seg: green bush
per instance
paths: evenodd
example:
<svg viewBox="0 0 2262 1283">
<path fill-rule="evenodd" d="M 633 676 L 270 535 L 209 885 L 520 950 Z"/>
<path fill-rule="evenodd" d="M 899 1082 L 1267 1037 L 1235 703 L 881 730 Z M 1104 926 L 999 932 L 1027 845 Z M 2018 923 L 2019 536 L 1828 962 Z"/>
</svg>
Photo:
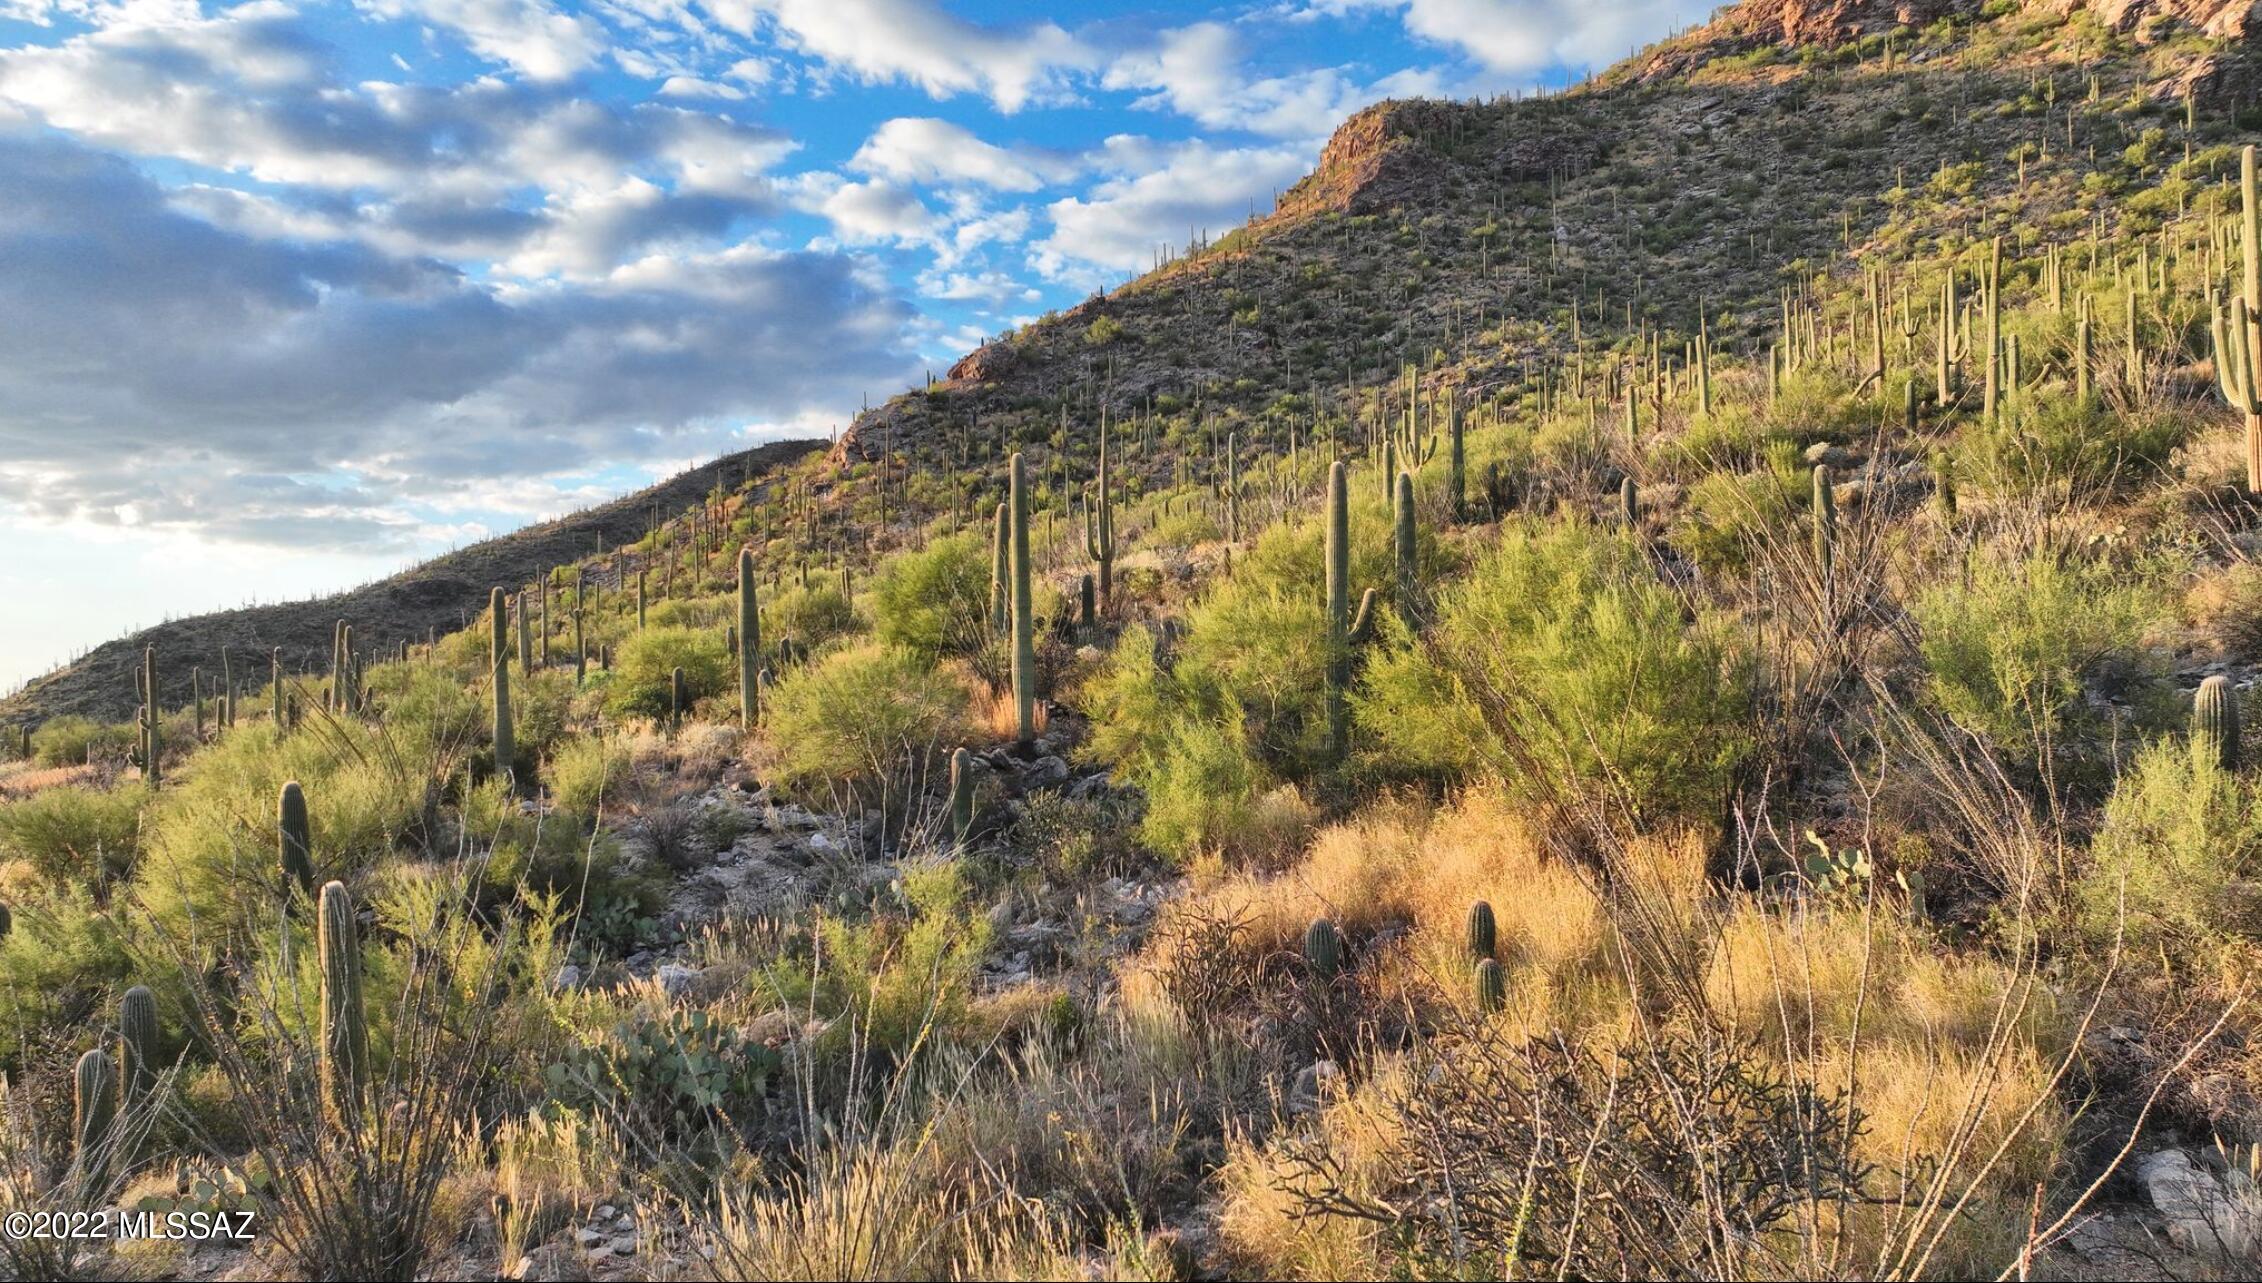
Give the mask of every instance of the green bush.
<svg viewBox="0 0 2262 1283">
<path fill-rule="evenodd" d="M 2092 863 L 2077 887 L 2077 903 L 2090 936 L 2109 943 L 2120 926 L 2132 958 L 2215 949 L 2233 937 L 2251 938 L 2262 929 L 2262 901 L 2246 891 L 2262 861 L 2262 790 L 2252 778 L 2242 778 L 2200 761 L 2186 742 L 2165 739 L 2146 747 L 2116 783 L 2092 848 Z"/>
<path fill-rule="evenodd" d="M 821 1010 L 854 1017 L 834 1022 L 839 1035 L 827 1041 L 835 1053 L 845 1051 L 851 1026 L 874 1053 L 890 1058 L 899 1056 L 924 1037 L 945 1038 L 970 1024 L 975 973 L 990 944 L 992 927 L 973 899 L 962 864 L 953 860 L 934 860 L 904 865 L 900 884 L 905 911 L 856 924 L 830 915 L 823 920 L 824 954 L 830 961 L 818 984 L 817 1004 Z"/>
<path fill-rule="evenodd" d="M 849 788 L 891 776 L 904 765 L 929 766 L 967 738 L 968 693 L 963 685 L 925 663 L 908 650 L 874 643 L 832 652 L 778 681 L 767 709 L 767 737 L 777 754 L 783 784 L 811 793 L 828 787 Z"/>
<path fill-rule="evenodd" d="M 799 645 L 815 649 L 840 636 L 856 631 L 859 625 L 853 604 L 836 583 L 819 582 L 809 587 L 789 589 L 764 605 L 765 642 L 772 645 L 781 639 L 790 638 Z"/>
<path fill-rule="evenodd" d="M 0 804 L 0 856 L 25 860 L 50 886 L 95 889 L 129 872 L 139 851 L 140 813 L 147 791 L 131 785 L 105 791 L 68 785 L 46 789 L 18 801 Z"/>
<path fill-rule="evenodd" d="M 70 890 L 11 905 L 13 930 L 0 941 L 0 1066 L 10 1062 L 27 1048 L 68 1027 L 97 1021 L 102 999 L 121 989 L 134 969 L 124 930 L 111 914 L 97 907 L 88 893 Z"/>
<path fill-rule="evenodd" d="M 1745 663 L 1714 621 L 1687 622 L 1679 599 L 1657 582 L 1639 547 L 1624 532 L 1590 526 L 1512 524 L 1470 575 L 1442 594 L 1431 634 L 1419 643 L 1395 620 L 1388 623 L 1353 703 L 1380 772 L 1431 774 L 1456 779 L 1497 771 L 1514 794 L 1530 798 L 1552 797 L 1574 790 L 1608 790 L 1641 816 L 1709 814 L 1723 798 L 1729 772 L 1745 750 L 1749 676 Z"/>
<path fill-rule="evenodd" d="M 612 681 L 606 692 L 606 703 L 615 716 L 663 719 L 670 712 L 672 671 L 679 666 L 684 670 L 688 694 L 692 700 L 714 696 L 735 688 L 736 668 L 720 632 L 682 627 L 653 626 L 629 636 L 615 653 Z"/>
<path fill-rule="evenodd" d="M 1945 714 L 2022 763 L 2035 764 L 2070 732 L 2086 730 L 2098 720 L 2082 698 L 2087 687 L 2114 694 L 2141 693 L 2155 665 L 2139 645 L 2145 631 L 2164 606 L 2160 593 L 2140 576 L 2122 577 L 2105 565 L 2040 551 L 2012 562 L 1976 552 L 1967 559 L 1962 576 L 1933 584 L 1918 595 L 1911 610 L 1922 631 L 1921 654 L 1930 671 L 1929 694 Z"/>
<path fill-rule="evenodd" d="M 554 800 L 561 811 L 593 824 L 604 801 L 617 799 L 626 791 L 630 780 L 630 755 L 626 744 L 617 737 L 601 733 L 591 733 L 567 742 L 553 760 L 550 773 Z"/>
<path fill-rule="evenodd" d="M 901 554 L 883 564 L 872 589 L 876 636 L 884 644 L 906 648 L 930 660 L 949 654 L 971 654 L 990 641 L 988 619 L 991 591 L 991 553 L 987 539 L 968 533 L 937 538 L 925 548 Z"/>
<path fill-rule="evenodd" d="M 130 723 L 103 724 L 81 716 L 68 715 L 50 719 L 35 730 L 32 737 L 33 756 L 38 764 L 49 767 L 76 765 L 92 760 L 123 759 L 135 743 L 135 731 Z"/>
</svg>

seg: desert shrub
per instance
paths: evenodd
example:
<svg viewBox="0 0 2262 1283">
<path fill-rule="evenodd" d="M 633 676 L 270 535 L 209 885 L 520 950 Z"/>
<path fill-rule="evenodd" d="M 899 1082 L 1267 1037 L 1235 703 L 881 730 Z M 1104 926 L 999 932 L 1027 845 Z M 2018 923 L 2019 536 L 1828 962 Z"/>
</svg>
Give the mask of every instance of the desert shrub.
<svg viewBox="0 0 2262 1283">
<path fill-rule="evenodd" d="M 968 693 L 962 683 L 924 663 L 907 650 L 873 643 L 833 652 L 779 680 L 767 708 L 766 737 L 778 755 L 782 783 L 806 791 L 835 787 L 850 788 L 888 777 L 908 761 L 929 764 L 965 739 Z"/>
<path fill-rule="evenodd" d="M 862 1041 L 862 1050 L 892 1061 L 925 1037 L 946 1037 L 970 1024 L 975 973 L 990 944 L 991 926 L 975 903 L 964 866 L 956 860 L 928 860 L 905 865 L 901 875 L 902 914 L 882 914 L 860 924 L 828 915 L 821 924 L 829 967 L 817 976 L 815 1000 L 820 1010 L 851 1017 L 838 1025 L 839 1035 L 831 1044 L 836 1053 L 853 1054 L 851 1034 Z"/>
<path fill-rule="evenodd" d="M 1688 488 L 1683 519 L 1675 525 L 1670 535 L 1671 542 L 1707 572 L 1734 572 L 1746 569 L 1754 549 L 1773 532 L 1782 530 L 1806 507 L 1811 475 L 1801 464 L 1797 452 L 1787 442 L 1766 451 L 1766 462 L 1760 470 L 1746 474 L 1727 471 L 1707 473 Z"/>
<path fill-rule="evenodd" d="M 1911 610 L 1922 631 L 1920 651 L 1930 671 L 1930 695 L 1947 715 L 2017 761 L 2034 765 L 2068 735 L 2095 726 L 2100 716 L 2085 705 L 2085 690 L 2124 695 L 2140 691 L 2154 667 L 2139 645 L 2160 606 L 2158 591 L 2134 576 L 2124 578 L 2107 565 L 2043 551 L 2013 561 L 1976 552 L 1966 560 L 1963 576 L 1934 583 L 1917 595 Z"/>
<path fill-rule="evenodd" d="M 11 1062 L 27 1046 L 27 1040 L 95 1018 L 102 1001 L 134 972 L 129 940 L 121 924 L 82 891 L 56 892 L 10 905 L 14 925 L 8 935 L 0 938 L 0 1064 Z"/>
<path fill-rule="evenodd" d="M 104 724 L 82 716 L 67 715 L 49 719 L 32 733 L 33 758 L 43 766 L 75 765 L 92 760 L 123 759 L 135 741 L 135 732 L 130 723 Z"/>
<path fill-rule="evenodd" d="M 989 639 L 991 556 L 987 541 L 970 533 L 937 538 L 925 548 L 892 557 L 881 568 L 872 589 L 876 637 L 884 644 L 903 647 L 929 660 L 948 654 L 966 654 L 982 648 Z"/>
<path fill-rule="evenodd" d="M 628 791 L 631 782 L 629 746 L 618 736 L 601 733 L 591 733 L 568 741 L 558 752 L 549 771 L 555 803 L 567 813 L 586 822 L 595 822 L 604 801 L 616 800 Z"/>
<path fill-rule="evenodd" d="M 103 791 L 71 785 L 46 789 L 14 802 L 0 803 L 0 856 L 26 860 L 48 884 L 98 890 L 130 870 L 139 850 L 140 813 L 147 791 L 132 785 Z"/>
<path fill-rule="evenodd" d="M 2043 487 L 2068 486 L 2078 493 L 2152 479 L 2190 435 L 2193 426 L 2187 414 L 2175 408 L 2153 407 L 2123 412 L 2094 404 L 2086 407 L 2069 393 L 2035 396 L 1995 425 L 1975 424 L 1958 438 L 1958 474 L 1972 477 L 1990 491 L 2017 496 Z"/>
<path fill-rule="evenodd" d="M 593 1110 L 640 1135 L 661 1134 L 679 1141 L 695 1137 L 705 1128 L 737 1118 L 760 1118 L 762 1097 L 779 1065 L 778 1054 L 712 1011 L 670 1007 L 657 1013 L 641 1010 L 568 1046 L 544 1070 L 550 1097 L 570 1109 Z"/>
<path fill-rule="evenodd" d="M 764 604 L 765 642 L 772 645 L 785 637 L 813 649 L 857 629 L 859 624 L 853 604 L 836 583 L 819 582 L 810 586 L 790 588 Z"/>
<path fill-rule="evenodd" d="M 2133 959 L 2156 956 L 2164 949 L 2176 957 L 2216 950 L 2231 937 L 2251 937 L 2262 930 L 2262 904 L 2247 890 L 2262 855 L 2262 800 L 2254 781 L 2200 760 L 2186 743 L 2165 739 L 2145 747 L 2116 782 L 2092 848 L 2092 863 L 2076 887 L 2082 920 L 2092 939 L 2110 942 L 2117 928 L 2125 931 Z"/>
<path fill-rule="evenodd" d="M 736 679 L 736 666 L 724 648 L 722 635 L 717 631 L 654 625 L 625 639 L 615 654 L 612 682 L 606 693 L 608 707 L 617 715 L 661 719 L 670 712 L 672 673 L 679 665 L 684 671 L 688 696 L 695 700 L 720 694 L 731 688 Z"/>
<path fill-rule="evenodd" d="M 1431 634 L 1419 643 L 1400 623 L 1389 624 L 1353 703 L 1383 770 L 1433 773 L 1455 779 L 1497 771 L 1520 798 L 1551 797 L 1572 790 L 1604 791 L 1635 814 L 1705 814 L 1717 805 L 1743 748 L 1748 676 L 1736 650 L 1710 621 L 1687 622 L 1679 600 L 1655 580 L 1637 545 L 1622 533 L 1581 525 L 1511 527 L 1468 577 L 1442 593 Z"/>
</svg>

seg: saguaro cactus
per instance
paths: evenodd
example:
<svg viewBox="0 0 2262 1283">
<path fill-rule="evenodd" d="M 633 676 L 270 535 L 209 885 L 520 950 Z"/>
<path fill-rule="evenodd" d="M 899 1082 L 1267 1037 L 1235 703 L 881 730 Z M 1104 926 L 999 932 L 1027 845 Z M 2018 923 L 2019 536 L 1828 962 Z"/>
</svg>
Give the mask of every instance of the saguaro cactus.
<svg viewBox="0 0 2262 1283">
<path fill-rule="evenodd" d="M 76 1063 L 74 1081 L 74 1116 L 75 1168 L 83 1191 L 98 1198 L 107 1188 L 119 1089 L 119 1075 L 111 1055 L 97 1047 L 84 1053 Z"/>
<path fill-rule="evenodd" d="M 689 709 L 689 700 L 685 670 L 679 665 L 671 670 L 670 685 L 670 719 L 672 723 L 680 724 Z"/>
<path fill-rule="evenodd" d="M 119 1009 L 119 1060 L 121 1068 L 121 1108 L 130 1117 L 141 1104 L 154 1084 L 159 1031 L 155 996 L 146 986 L 135 985 L 122 994 Z"/>
<path fill-rule="evenodd" d="M 515 596 L 515 630 L 519 672 L 530 675 L 534 668 L 533 652 L 531 642 L 530 605 L 523 590 Z"/>
<path fill-rule="evenodd" d="M 279 648 L 273 648 L 270 657 L 270 673 L 272 706 L 271 715 L 278 738 L 286 729 L 286 697 Z"/>
<path fill-rule="evenodd" d="M 1307 928 L 1304 938 L 1304 957 L 1313 975 L 1322 980 L 1331 980 L 1341 973 L 1342 954 L 1340 933 L 1329 918 L 1321 917 L 1313 920 Z"/>
<path fill-rule="evenodd" d="M 1021 452 L 1015 452 L 1010 462 L 1009 481 L 1012 652 L 1011 677 L 1015 706 L 1016 743 L 1028 746 L 1035 738 L 1035 694 L 1036 666 L 1031 553 L 1029 531 L 1029 503 L 1024 460 Z"/>
<path fill-rule="evenodd" d="M 143 719 L 143 767 L 146 780 L 152 786 L 158 785 L 160 778 L 160 761 L 162 751 L 158 694 L 158 678 L 154 645 L 144 647 L 142 678 L 145 695 Z"/>
<path fill-rule="evenodd" d="M 1098 608 L 1107 610 L 1112 602 L 1113 564 L 1116 552 L 1116 538 L 1108 445 L 1107 425 L 1103 416 L 1099 437 L 1095 492 L 1085 505 L 1085 541 L 1087 555 L 1096 565 Z"/>
<path fill-rule="evenodd" d="M 1473 957 L 1486 958 L 1495 956 L 1497 934 L 1496 919 L 1493 908 L 1487 901 L 1477 900 L 1472 903 L 1467 913 L 1465 935 L 1466 946 Z"/>
<path fill-rule="evenodd" d="M 737 656 L 740 676 L 742 728 L 751 730 L 758 721 L 760 709 L 759 674 L 760 632 L 753 545 L 747 544 L 740 549 L 737 564 L 738 590 Z"/>
<path fill-rule="evenodd" d="M 1417 536 L 1413 481 L 1409 473 L 1401 471 L 1396 478 L 1393 497 L 1393 521 L 1397 603 L 1401 617 L 1411 621 L 1416 613 L 1418 591 Z"/>
<path fill-rule="evenodd" d="M 1455 397 L 1448 400 L 1448 495 L 1452 519 L 1457 523 L 1467 518 L 1465 425 L 1459 398 Z"/>
<path fill-rule="evenodd" d="M 515 770 L 515 740 L 510 695 L 508 618 L 508 602 L 503 588 L 494 587 L 490 595 L 491 631 L 490 639 L 492 683 L 492 736 L 494 744 L 494 768 L 498 778 L 510 780 Z"/>
<path fill-rule="evenodd" d="M 1499 1012 L 1505 1006 L 1505 981 L 1503 969 L 1496 959 L 1486 957 L 1477 961 L 1474 968 L 1475 990 L 1480 1011 L 1489 1015 Z"/>
<path fill-rule="evenodd" d="M 358 930 L 351 898 L 342 882 L 330 881 L 320 889 L 317 924 L 321 981 L 321 1073 L 326 1095 L 342 1116 L 351 1119 L 357 1112 L 368 1056 L 362 993 Z"/>
<path fill-rule="evenodd" d="M 310 900 L 315 894 L 314 872 L 311 860 L 310 824 L 307 804 L 299 781 L 291 780 L 281 786 L 278 804 L 278 860 L 286 885 L 286 895 L 293 884 Z"/>
<path fill-rule="evenodd" d="M 2241 731 L 2237 692 L 2226 677 L 2218 674 L 2206 678 L 2196 690 L 2194 700 L 2192 740 L 2195 754 L 2202 763 L 2227 771 L 2239 769 L 2241 750 Z"/>
<path fill-rule="evenodd" d="M 1814 556 L 1818 574 L 1827 585 L 1833 571 L 1836 534 L 1836 515 L 1833 485 L 1828 464 L 1818 464 L 1814 467 L 1812 477 L 1812 512 Z"/>
<path fill-rule="evenodd" d="M 1351 674 L 1352 648 L 1363 640 L 1371 625 L 1372 588 L 1364 592 L 1355 617 L 1349 602 L 1349 531 L 1347 481 L 1344 463 L 1339 460 L 1330 465 L 1325 532 L 1325 594 L 1324 609 L 1327 632 L 1327 690 L 1326 709 L 1330 758 L 1340 760 L 1348 745 L 1348 690 Z"/>
<path fill-rule="evenodd" d="M 2257 366 L 2262 363 L 2262 243 L 2262 209 L 2258 209 L 2256 151 L 2251 145 L 2241 149 L 2241 225 L 2243 257 L 2242 289 L 2226 310 L 2219 299 L 2211 299 L 2210 338 L 2217 380 L 2223 399 L 2246 419 L 2246 452 L 2249 492 L 2262 494 L 2262 379 L 2257 379 Z"/>
<path fill-rule="evenodd" d="M 974 769 L 970 752 L 965 747 L 958 747 L 951 755 L 949 769 L 948 811 L 952 843 L 957 846 L 964 843 L 971 828 L 974 816 Z"/>
<path fill-rule="evenodd" d="M 1010 528 L 1009 505 L 1001 501 L 994 511 L 990 613 L 992 632 L 999 637 L 1005 635 L 1011 626 L 1011 593 Z"/>
</svg>

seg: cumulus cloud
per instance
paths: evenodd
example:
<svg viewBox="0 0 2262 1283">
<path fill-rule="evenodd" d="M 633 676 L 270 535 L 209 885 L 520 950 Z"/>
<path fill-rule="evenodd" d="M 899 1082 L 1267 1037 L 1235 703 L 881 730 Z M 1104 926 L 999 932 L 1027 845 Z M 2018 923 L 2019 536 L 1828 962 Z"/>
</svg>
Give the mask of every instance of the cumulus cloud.
<svg viewBox="0 0 2262 1283">
<path fill-rule="evenodd" d="M 981 93 L 1003 112 L 1015 112 L 1035 101 L 1054 101 L 1066 95 L 1072 75 L 1096 67 L 1101 57 L 1093 48 L 1049 21 L 1018 28 L 987 27 L 961 20 L 926 0 L 708 0 L 708 7 L 725 26 L 751 34 L 758 19 L 768 23 L 787 46 L 867 83 L 910 83 L 936 98 Z"/>
<path fill-rule="evenodd" d="M 1216 22 L 1203 22 L 1162 33 L 1153 45 L 1124 55 L 1110 65 L 1101 81 L 1105 89 L 1152 90 L 1138 105 L 1171 110 L 1211 129 L 1239 129 L 1281 138 L 1321 136 L 1374 96 L 1341 69 L 1325 66 L 1272 77 L 1251 77 L 1242 40 L 1232 27 Z"/>
<path fill-rule="evenodd" d="M 962 126 L 936 118 L 904 117 L 887 120 L 871 134 L 849 163 L 857 171 L 909 182 L 936 183 L 970 183 L 1003 191 L 1029 192 L 1059 181 L 1076 170 L 1073 160 L 1029 149 L 1010 149 L 986 142 Z"/>
<path fill-rule="evenodd" d="M 492 61 L 506 64 L 535 80 L 562 80 L 593 66 L 606 44 L 604 28 L 590 19 L 561 12 L 542 0 L 358 0 L 361 9 L 382 17 L 423 22 L 455 33 L 472 51 Z"/>
<path fill-rule="evenodd" d="M 1199 140 L 1166 146 L 1127 136 L 1110 139 L 1103 154 L 1115 172 L 1083 196 L 1060 199 L 1046 208 L 1053 230 L 1034 246 L 1034 262 L 1048 278 L 1090 281 L 1095 269 L 1116 273 L 1147 269 L 1157 248 L 1167 243 L 1182 246 L 1190 231 L 1206 230 L 1214 236 L 1242 223 L 1251 208 L 1269 208 L 1273 194 L 1302 176 L 1311 163 L 1308 149 L 1300 146 L 1220 147 Z"/>
<path fill-rule="evenodd" d="M 777 421 L 839 403 L 857 388 L 906 378 L 915 367 L 903 341 L 911 311 L 839 256 L 782 253 L 744 243 L 711 252 L 642 258 L 579 287 L 551 281 L 512 289 L 483 285 L 434 260 L 388 255 L 361 243 L 310 245 L 255 237 L 196 217 L 126 162 L 45 133 L 0 128 L 0 325 L 13 339 L 0 348 L 0 501 L 52 519 L 191 526 L 231 538 L 351 542 L 400 536 L 399 504 L 439 504 L 479 483 L 687 453 L 686 438 L 720 438 L 743 420 Z"/>
<path fill-rule="evenodd" d="M 1576 66 L 1608 64 L 1673 29 L 1702 23 L 1717 6 L 1714 0 L 1615 0 L 1611 3 L 1592 3 L 1587 0 L 1317 0 L 1308 11 L 1328 15 L 1370 10 L 1396 14 L 1409 34 L 1438 45 L 1453 48 L 1495 71 L 1527 76 L 1557 64 Z"/>
</svg>

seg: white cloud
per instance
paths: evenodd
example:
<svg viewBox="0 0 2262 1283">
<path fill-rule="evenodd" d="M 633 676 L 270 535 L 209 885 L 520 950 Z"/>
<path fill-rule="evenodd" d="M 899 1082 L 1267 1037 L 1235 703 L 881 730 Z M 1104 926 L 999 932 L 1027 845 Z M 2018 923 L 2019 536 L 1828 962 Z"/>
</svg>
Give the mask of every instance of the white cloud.
<svg viewBox="0 0 2262 1283">
<path fill-rule="evenodd" d="M 1203 22 L 1165 32 L 1152 46 L 1124 55 L 1110 65 L 1101 81 L 1104 88 L 1123 90 L 1155 89 L 1139 106 L 1170 109 L 1212 130 L 1240 129 L 1277 137 L 1309 138 L 1325 134 L 1373 96 L 1342 70 L 1327 66 L 1274 77 L 1252 77 L 1241 41 L 1234 29 L 1219 22 Z"/>
<path fill-rule="evenodd" d="M 587 18 L 561 12 L 542 0 L 356 0 L 362 9 L 382 17 L 418 21 L 455 32 L 471 50 L 490 60 L 503 63 L 538 81 L 566 79 L 590 67 L 607 45 L 603 27 Z"/>
<path fill-rule="evenodd" d="M 961 126 L 937 118 L 892 118 L 875 130 L 850 161 L 851 169 L 907 182 L 932 183 L 971 183 L 1004 191 L 1029 192 L 1060 180 L 1074 171 L 1075 165 L 1066 159 L 1025 150 L 1011 150 L 986 142 Z"/>
<path fill-rule="evenodd" d="M 1051 279 L 1090 280 L 1094 267 L 1115 273 L 1149 268 L 1157 248 L 1166 244 L 1182 246 L 1190 233 L 1206 231 L 1213 237 L 1243 223 L 1252 205 L 1260 212 L 1270 206 L 1273 193 L 1303 176 L 1312 161 L 1308 148 L 1296 146 L 1222 148 L 1200 141 L 1166 145 L 1128 136 L 1108 139 L 1104 154 L 1118 174 L 1097 184 L 1086 196 L 1061 199 L 1047 207 L 1053 230 L 1033 247 L 1033 262 Z"/>
<path fill-rule="evenodd" d="M 866 83 L 909 82 L 935 98 L 980 93 L 1004 112 L 1015 112 L 1035 101 L 1055 101 L 1065 96 L 1069 74 L 1097 67 L 1097 52 L 1049 21 L 1011 30 L 968 23 L 923 0 L 707 0 L 707 7 L 727 28 L 751 34 L 757 15 L 767 19 L 790 47 Z"/>
<path fill-rule="evenodd" d="M 1436 44 L 1454 48 L 1495 71 L 1527 76 L 1557 64 L 1575 67 L 1609 64 L 1672 30 L 1704 22 L 1717 6 L 1716 0 L 1526 0 L 1317 0 L 1310 7 L 1314 12 L 1340 14 L 1364 9 L 1396 12 L 1409 34 Z"/>
</svg>

